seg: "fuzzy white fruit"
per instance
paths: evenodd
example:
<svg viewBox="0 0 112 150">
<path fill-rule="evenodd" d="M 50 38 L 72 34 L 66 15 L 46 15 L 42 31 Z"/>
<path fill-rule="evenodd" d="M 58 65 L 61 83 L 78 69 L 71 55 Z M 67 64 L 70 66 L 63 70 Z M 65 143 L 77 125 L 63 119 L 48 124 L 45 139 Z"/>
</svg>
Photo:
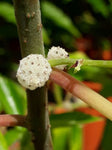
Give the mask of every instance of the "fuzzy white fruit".
<svg viewBox="0 0 112 150">
<path fill-rule="evenodd" d="M 39 87 L 41 87 L 45 85 L 46 81 L 48 81 L 50 74 L 52 70 L 50 65 L 47 60 L 48 59 L 45 59 L 42 55 L 38 54 L 32 54 L 30 55 L 29 55 L 21 60 L 20 59 L 20 64 L 18 69 L 17 72 L 17 78 L 20 84 L 24 87 L 28 89 L 33 90 Z"/>
<path fill-rule="evenodd" d="M 48 61 L 50 59 L 57 59 L 62 58 L 66 58 L 70 55 L 65 51 L 66 50 L 62 48 L 58 46 L 58 47 L 53 46 L 52 48 L 51 46 L 51 50 L 50 48 L 47 56 Z M 67 66 L 65 65 L 59 65 L 54 67 L 57 68 L 61 70 L 62 70 Z"/>
</svg>

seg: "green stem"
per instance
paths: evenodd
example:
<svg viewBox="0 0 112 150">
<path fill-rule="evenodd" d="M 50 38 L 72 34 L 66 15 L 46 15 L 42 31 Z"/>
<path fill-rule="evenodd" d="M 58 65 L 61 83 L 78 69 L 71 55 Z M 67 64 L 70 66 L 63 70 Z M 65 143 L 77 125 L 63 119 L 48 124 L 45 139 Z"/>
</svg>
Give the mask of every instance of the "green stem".
<svg viewBox="0 0 112 150">
<path fill-rule="evenodd" d="M 63 58 L 61 59 L 52 59 L 48 60 L 51 66 L 51 67 L 59 65 L 63 65 L 64 64 L 69 65 L 76 64 L 74 63 L 78 60 L 77 59 Z"/>
<path fill-rule="evenodd" d="M 112 68 L 112 61 L 98 60 L 84 60 L 83 65 L 84 66 L 92 66 L 106 68 Z"/>
<path fill-rule="evenodd" d="M 36 54 L 38 53 L 44 55 L 44 48 L 42 36 L 42 29 L 41 18 L 40 9 L 39 0 L 13 0 L 14 2 L 15 13 L 17 22 L 17 27 L 19 36 L 20 44 L 21 49 L 22 57 L 24 57 L 30 54 Z M 32 91 L 28 90 L 27 91 L 28 109 L 28 113 L 27 118 L 29 125 L 29 129 L 32 133 L 32 140 L 34 144 L 35 150 L 52 150 L 52 142 L 51 138 L 49 120 L 48 113 L 48 109 L 47 94 L 47 90 L 45 85 L 44 87 L 40 88 L 37 89 Z"/>
<path fill-rule="evenodd" d="M 112 68 L 112 61 L 98 60 L 88 60 L 84 59 L 86 60 L 83 59 L 81 63 L 81 66 L 92 66 L 97 67 L 108 68 Z M 66 64 L 67 65 L 72 65 L 76 63 L 76 61 L 80 60 L 78 59 L 64 58 L 62 59 L 50 59 L 49 62 L 52 67 L 54 66 Z"/>
</svg>

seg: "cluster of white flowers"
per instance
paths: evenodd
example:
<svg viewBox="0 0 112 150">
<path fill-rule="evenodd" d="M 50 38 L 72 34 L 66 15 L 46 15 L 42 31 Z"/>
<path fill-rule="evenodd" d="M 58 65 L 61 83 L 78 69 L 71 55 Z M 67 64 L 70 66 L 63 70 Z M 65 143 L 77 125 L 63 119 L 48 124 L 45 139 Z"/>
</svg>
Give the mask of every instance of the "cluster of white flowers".
<svg viewBox="0 0 112 150">
<path fill-rule="evenodd" d="M 29 55 L 21 60 L 20 59 L 20 64 L 18 69 L 17 72 L 17 78 L 19 82 L 22 86 L 31 90 L 33 90 L 37 88 L 37 87 L 41 87 L 44 86 L 45 82 L 49 79 L 50 74 L 52 70 L 50 65 L 47 60 L 48 59 L 45 59 L 42 55 L 36 54 L 33 54 Z"/>
<path fill-rule="evenodd" d="M 21 60 L 20 59 L 20 64 L 18 69 L 17 71 L 17 75 L 16 75 L 19 82 L 22 86 L 28 89 L 33 90 L 39 87 L 40 87 L 44 86 L 46 82 L 47 82 L 52 71 L 51 67 L 47 59 L 51 59 L 64 58 L 68 57 L 68 53 L 63 49 L 59 47 L 54 47 L 54 46 L 49 50 L 48 55 L 46 60 L 42 55 L 38 54 L 33 54 L 29 55 Z M 65 68 L 65 65 L 60 65 L 58 66 L 55 67 L 62 70 Z"/>
<path fill-rule="evenodd" d="M 70 55 L 65 51 L 66 50 L 62 48 L 58 46 L 59 47 L 53 47 L 55 46 L 51 47 L 51 50 L 50 48 L 47 56 L 48 60 L 51 59 L 57 59 L 62 58 L 66 58 Z M 62 70 L 67 66 L 65 65 L 57 65 L 59 66 L 55 66 L 55 68 Z"/>
</svg>

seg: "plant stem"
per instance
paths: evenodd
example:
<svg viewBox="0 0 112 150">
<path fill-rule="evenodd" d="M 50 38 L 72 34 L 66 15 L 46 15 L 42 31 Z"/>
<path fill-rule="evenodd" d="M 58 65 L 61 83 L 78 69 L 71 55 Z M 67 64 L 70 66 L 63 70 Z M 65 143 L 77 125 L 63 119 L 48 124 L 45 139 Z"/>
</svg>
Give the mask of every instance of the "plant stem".
<svg viewBox="0 0 112 150">
<path fill-rule="evenodd" d="M 97 110 L 106 117 L 111 120 L 112 120 L 112 103 L 110 102 L 106 99 L 92 90 L 87 87 L 81 82 L 72 77 L 68 74 L 60 70 L 56 69 L 54 69 L 50 76 L 50 78 L 51 80 L 59 85 L 67 91 L 71 93 L 75 96 L 79 98 L 85 102 L 90 106 Z"/>
<path fill-rule="evenodd" d="M 51 59 L 47 61 L 50 63 L 51 67 L 53 67 L 59 65 L 65 64 L 69 65 L 76 64 L 74 63 L 78 60 L 77 59 L 63 58 L 61 59 Z"/>
<path fill-rule="evenodd" d="M 32 133 L 33 137 L 33 140 L 32 138 L 35 148 L 35 150 L 47 150 L 47 147 L 49 148 L 48 150 L 52 150 L 52 144 L 50 132 L 50 127 L 48 115 L 47 93 L 45 88 L 47 87 L 43 87 L 38 89 L 37 89 L 33 91 L 27 90 L 28 107 L 28 117 L 29 129 Z M 45 99 L 46 97 L 46 101 Z"/>
<path fill-rule="evenodd" d="M 106 68 L 112 68 L 112 61 L 98 60 L 84 60 L 83 63 L 84 66 L 92 66 Z"/>
<path fill-rule="evenodd" d="M 13 0 L 14 2 L 15 12 L 18 30 L 20 45 L 21 49 L 21 53 L 23 57 L 24 57 L 32 53 L 33 54 L 39 53 L 44 55 L 44 49 L 42 36 L 41 27 L 42 29 L 41 18 L 40 9 L 39 0 Z"/>
<path fill-rule="evenodd" d="M 112 61 L 98 60 L 85 60 L 87 59 L 83 60 L 82 59 L 81 66 L 92 66 L 97 67 L 108 68 L 112 68 Z M 54 66 L 66 64 L 67 65 L 73 65 L 77 62 L 76 61 L 80 60 L 78 59 L 64 58 L 66 59 L 62 58 L 64 59 L 53 59 L 49 60 L 50 65 L 53 67 Z"/>
<path fill-rule="evenodd" d="M 24 57 L 30 54 L 36 54 L 38 53 L 44 55 L 44 48 L 42 36 L 42 29 L 40 9 L 39 0 L 13 0 L 14 2 L 15 12 L 17 23 L 17 27 L 19 36 L 20 44 L 21 49 L 22 57 Z M 33 140 L 32 140 L 34 144 L 35 150 L 48 150 L 46 149 L 52 150 L 52 144 L 50 132 L 50 128 L 49 122 L 47 104 L 48 106 L 47 97 L 47 90 L 45 85 L 44 87 L 40 88 L 37 89 L 33 91 L 27 90 L 28 108 L 28 114 L 27 118 L 29 125 L 29 129 L 32 133 L 33 137 Z"/>
<path fill-rule="evenodd" d="M 18 126 L 27 127 L 26 116 L 18 115 L 8 115 L 4 114 L 6 115 L 0 115 L 0 126 L 11 127 Z"/>
</svg>

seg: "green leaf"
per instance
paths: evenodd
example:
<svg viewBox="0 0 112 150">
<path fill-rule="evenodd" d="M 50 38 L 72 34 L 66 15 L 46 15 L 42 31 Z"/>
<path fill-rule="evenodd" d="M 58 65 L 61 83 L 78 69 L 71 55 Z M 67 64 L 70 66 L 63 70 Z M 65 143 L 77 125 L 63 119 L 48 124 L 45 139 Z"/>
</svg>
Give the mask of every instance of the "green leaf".
<svg viewBox="0 0 112 150">
<path fill-rule="evenodd" d="M 53 141 L 54 150 L 66 150 L 64 149 L 69 150 L 67 149 L 72 150 L 81 150 L 82 148 L 82 126 L 80 125 L 76 125 L 72 127 L 56 128 L 55 127 L 52 131 Z"/>
<path fill-rule="evenodd" d="M 89 59 L 85 53 L 80 51 L 76 51 L 76 52 L 69 53 L 69 57 L 71 58 L 78 59 Z"/>
<path fill-rule="evenodd" d="M 96 22 L 96 20 L 93 16 L 89 11 L 85 11 L 84 13 L 83 11 L 83 14 L 81 18 L 83 19 L 81 20 L 89 24 L 94 25 Z"/>
<path fill-rule="evenodd" d="M 6 21 L 11 23 L 16 24 L 15 16 L 14 13 L 14 9 L 12 5 L 6 2 L 0 2 L 0 16 L 4 18 Z"/>
<path fill-rule="evenodd" d="M 25 96 L 25 92 L 19 85 L 12 81 L 7 78 L 6 78 L 2 76 L 0 76 L 0 101 L 2 102 L 5 112 L 9 114 L 25 114 L 26 110 L 26 103 Z"/>
<path fill-rule="evenodd" d="M 52 132 L 53 138 L 53 144 L 54 150 L 65 150 L 67 145 L 67 142 L 68 134 L 70 130 L 70 128 L 55 128 L 55 130 L 54 128 Z"/>
<path fill-rule="evenodd" d="M 21 140 L 21 144 L 22 150 L 34 150 L 34 147 L 31 141 L 31 137 L 32 139 L 31 134 L 31 132 L 30 134 L 28 130 L 25 130 L 25 131 Z"/>
<path fill-rule="evenodd" d="M 82 140 L 83 139 L 82 135 L 83 137 L 82 132 L 82 127 L 84 127 L 80 125 L 76 125 L 72 128 L 71 129 L 69 135 L 69 150 L 81 150 L 82 148 Z"/>
<path fill-rule="evenodd" d="M 48 45 L 50 44 L 50 40 L 47 30 L 44 28 L 42 28 L 43 36 L 44 42 L 47 46 Z"/>
<path fill-rule="evenodd" d="M 8 130 L 5 135 L 5 138 L 7 142 L 8 146 L 11 146 L 15 141 L 16 143 L 16 141 L 21 139 L 26 129 L 21 127 L 15 127 L 15 128 Z"/>
<path fill-rule="evenodd" d="M 0 131 L 0 150 L 8 150 L 8 146 L 6 141 L 4 137 Z"/>
<path fill-rule="evenodd" d="M 11 146 L 14 142 L 19 141 L 21 145 L 22 149 L 23 150 L 34 150 L 33 146 L 31 142 L 31 136 L 27 129 L 22 127 L 15 127 L 15 128 L 8 130 L 6 134 L 5 133 L 5 138 L 7 142 L 8 146 Z"/>
<path fill-rule="evenodd" d="M 101 149 L 104 150 L 111 150 L 112 148 L 112 143 L 111 138 L 112 140 L 112 133 L 111 135 L 112 131 L 112 122 L 109 120 L 107 120 L 107 122 L 104 133 L 101 145 Z"/>
<path fill-rule="evenodd" d="M 53 114 L 50 116 L 51 124 L 52 128 L 63 127 L 73 126 L 77 124 L 83 124 L 92 122 L 100 120 L 102 118 L 96 117 L 95 117 L 85 114 L 81 112 L 71 112 L 69 113 L 60 114 L 56 115 L 58 114 Z"/>
<path fill-rule="evenodd" d="M 104 17 L 107 17 L 109 15 L 109 11 L 107 6 L 105 2 L 103 1 L 105 0 L 86 0 L 89 2 L 87 3 L 91 3 L 90 4 L 93 8 L 95 12 L 101 13 Z"/>
<path fill-rule="evenodd" d="M 43 14 L 46 18 L 51 20 L 52 21 L 58 26 L 65 29 L 66 30 L 73 35 L 77 37 L 80 37 L 81 35 L 81 34 L 77 28 L 72 22 L 70 18 L 66 15 L 65 15 L 63 11 L 51 3 L 49 2 L 42 2 L 42 10 Z"/>
</svg>

